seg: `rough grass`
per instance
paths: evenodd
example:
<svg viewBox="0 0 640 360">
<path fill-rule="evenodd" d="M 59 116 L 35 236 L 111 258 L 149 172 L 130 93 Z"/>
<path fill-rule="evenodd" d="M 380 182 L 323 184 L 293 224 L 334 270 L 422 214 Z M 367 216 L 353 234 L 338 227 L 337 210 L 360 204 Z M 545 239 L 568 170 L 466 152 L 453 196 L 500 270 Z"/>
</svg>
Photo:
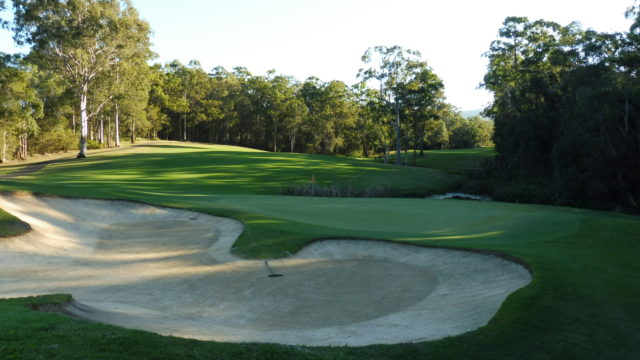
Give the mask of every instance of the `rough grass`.
<svg viewBox="0 0 640 360">
<path fill-rule="evenodd" d="M 198 145 L 181 145 L 175 148 L 143 148 L 118 156 L 112 154 L 45 169 L 22 180 L 0 184 L 0 189 L 9 190 L 21 189 L 55 194 L 94 197 L 118 197 L 236 217 L 246 223 L 246 230 L 235 245 L 239 255 L 258 258 L 286 256 L 287 252 L 294 253 L 312 239 L 326 237 L 351 237 L 384 239 L 425 245 L 485 249 L 503 252 L 527 261 L 534 273 L 533 283 L 511 295 L 488 325 L 473 332 L 437 341 L 412 344 L 368 346 L 359 348 L 286 346 L 263 344 L 230 344 L 180 339 L 93 323 L 54 314 L 32 312 L 25 304 L 36 302 L 57 302 L 69 300 L 63 296 L 0 300 L 0 359 L 390 359 L 640 359 L 640 244 L 640 218 L 610 213 L 555 207 L 455 200 L 292 197 L 265 195 L 262 188 L 244 181 L 230 182 L 230 177 L 208 177 L 213 147 Z M 257 165 L 237 151 L 231 151 L 225 157 L 224 172 L 244 174 Z M 291 161 L 302 169 L 288 168 L 291 174 L 305 169 L 304 161 L 297 159 L 263 168 L 255 178 L 274 183 L 278 167 Z M 351 172 L 348 167 L 333 164 L 336 168 L 322 176 L 341 178 L 341 171 Z M 291 155 L 272 154 L 286 159 Z M 213 184 L 221 178 L 224 185 Z M 230 165 L 237 155 L 236 166 Z"/>
</svg>

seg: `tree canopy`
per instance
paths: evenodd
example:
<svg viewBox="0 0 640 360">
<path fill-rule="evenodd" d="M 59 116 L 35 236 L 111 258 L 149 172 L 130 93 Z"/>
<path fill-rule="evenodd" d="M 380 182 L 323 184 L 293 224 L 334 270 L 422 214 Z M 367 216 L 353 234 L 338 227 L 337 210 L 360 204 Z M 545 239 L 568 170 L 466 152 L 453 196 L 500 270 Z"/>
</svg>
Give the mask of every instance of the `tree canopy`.
<svg viewBox="0 0 640 360">
<path fill-rule="evenodd" d="M 614 206 L 625 209 L 638 209 L 640 198 L 640 120 L 638 115 L 640 88 L 638 80 L 638 9 L 633 6 L 627 15 L 636 19 L 629 32 L 625 34 L 610 34 L 581 29 L 577 22 L 564 26 L 543 20 L 531 21 L 526 18 L 507 18 L 499 32 L 499 39 L 493 42 L 488 53 L 489 68 L 484 80 L 484 86 L 494 93 L 494 101 L 485 113 L 495 121 L 494 141 L 499 155 L 498 165 L 501 169 L 527 181 L 540 183 L 539 195 L 541 201 L 601 207 Z"/>
</svg>

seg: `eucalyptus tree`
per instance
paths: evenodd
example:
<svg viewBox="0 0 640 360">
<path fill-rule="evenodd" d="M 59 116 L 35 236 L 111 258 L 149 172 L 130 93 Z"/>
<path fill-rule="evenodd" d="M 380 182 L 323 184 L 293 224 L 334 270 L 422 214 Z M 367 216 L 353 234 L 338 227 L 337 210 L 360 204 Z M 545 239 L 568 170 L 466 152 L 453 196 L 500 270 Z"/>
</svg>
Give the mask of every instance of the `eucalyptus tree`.
<svg viewBox="0 0 640 360">
<path fill-rule="evenodd" d="M 208 142 L 229 143 L 233 137 L 236 143 L 242 145 L 246 145 L 247 131 L 241 126 L 236 126 L 240 123 L 238 111 L 246 108 L 241 104 L 246 100 L 243 93 L 243 78 L 236 76 L 236 72 L 230 72 L 223 67 L 219 66 L 212 69 L 211 75 L 211 89 L 208 95 L 209 99 L 217 104 L 217 113 L 212 117 L 208 131 Z"/>
<path fill-rule="evenodd" d="M 165 75 L 162 68 L 158 63 L 149 67 L 149 86 L 150 86 L 148 103 L 146 109 L 146 116 L 150 124 L 150 138 L 157 139 L 159 131 L 169 124 L 169 117 L 163 110 L 167 102 L 167 96 L 164 91 L 164 87 Z"/>
<path fill-rule="evenodd" d="M 444 86 L 442 81 L 425 62 L 413 62 L 409 64 L 410 71 L 414 74 L 411 78 L 399 87 L 400 97 L 406 117 L 410 124 L 411 131 L 413 135 L 413 162 L 416 163 L 416 154 L 418 148 L 423 149 L 425 134 L 428 124 L 435 120 L 438 105 L 444 101 Z"/>
<path fill-rule="evenodd" d="M 538 174 L 549 173 L 553 159 L 552 155 L 555 142 L 561 131 L 562 115 L 559 109 L 563 108 L 565 102 L 572 101 L 563 87 L 564 80 L 570 72 L 592 61 L 586 48 L 579 45 L 586 35 L 575 22 L 564 28 L 557 23 L 541 20 L 533 21 L 520 17 L 508 17 L 499 31 L 499 39 L 492 42 L 489 52 L 485 54 L 489 59 L 489 67 L 484 79 L 484 87 L 494 93 L 494 101 L 486 112 L 495 122 L 494 141 L 499 154 L 500 161 L 508 168 L 516 168 Z"/>
<path fill-rule="evenodd" d="M 151 72 L 149 67 L 144 62 L 129 62 L 120 64 L 121 71 L 121 81 L 122 91 L 119 95 L 119 101 L 117 109 L 122 117 L 124 124 L 128 127 L 130 142 L 135 143 L 138 130 L 147 131 L 151 125 L 147 119 L 146 109 L 149 101 Z M 116 134 L 117 144 L 119 147 L 119 127 L 116 121 Z"/>
<path fill-rule="evenodd" d="M 401 162 L 402 139 L 401 132 L 401 120 L 402 104 L 401 97 L 403 87 L 414 79 L 420 66 L 421 61 L 419 52 L 406 49 L 396 45 L 391 47 L 383 46 L 376 46 L 368 49 L 362 57 L 363 63 L 372 65 L 368 68 L 359 70 L 358 76 L 364 83 L 372 80 L 377 81 L 382 99 L 394 109 L 395 115 L 395 124 L 394 122 L 396 149 L 396 164 L 400 166 Z"/>
<path fill-rule="evenodd" d="M 350 130 L 354 129 L 357 115 L 357 107 L 353 94 L 347 85 L 340 81 L 321 82 L 318 78 L 313 77 L 306 80 L 302 85 L 300 93 L 309 112 L 304 125 L 305 145 L 305 151 L 310 152 L 331 154 L 347 152 L 345 135 Z"/>
<path fill-rule="evenodd" d="M 290 92 L 287 97 L 284 105 L 283 114 L 284 127 L 288 137 L 289 149 L 290 152 L 295 152 L 296 140 L 308 115 L 308 110 L 304 103 L 304 101 L 299 93 L 300 89 L 300 85 L 296 84 L 288 88 Z"/>
<path fill-rule="evenodd" d="M 391 110 L 381 98 L 379 90 L 367 88 L 363 83 L 354 85 L 353 91 L 356 96 L 359 107 L 357 127 L 360 132 L 359 139 L 362 144 L 362 153 L 364 157 L 369 157 L 372 152 L 383 150 L 385 164 L 387 163 L 390 150 L 393 144 L 393 137 L 391 133 L 389 124 L 393 121 L 393 115 Z"/>
<path fill-rule="evenodd" d="M 208 74 L 203 71 L 198 61 L 192 60 L 186 65 L 175 60 L 165 65 L 164 93 L 166 96 L 166 106 L 171 112 L 176 123 L 177 139 L 184 141 L 188 140 L 189 129 L 194 127 L 197 123 L 206 119 L 206 114 L 204 114 L 207 110 L 206 98 L 210 88 L 210 80 Z"/>
<path fill-rule="evenodd" d="M 31 56 L 42 68 L 60 73 L 74 90 L 78 99 L 81 126 L 79 158 L 86 157 L 88 127 L 90 119 L 95 116 L 110 99 L 105 99 L 101 102 L 92 106 L 93 112 L 88 112 L 91 91 L 97 78 L 112 71 L 118 62 L 126 62 L 132 56 L 150 57 L 149 25 L 141 19 L 129 0 L 14 0 L 14 23 L 15 39 L 18 43 L 31 45 Z"/>
<path fill-rule="evenodd" d="M 265 88 L 268 101 L 268 118 L 272 125 L 272 142 L 270 148 L 275 152 L 279 151 L 278 138 L 288 136 L 289 150 L 293 153 L 295 145 L 296 136 L 307 113 L 307 110 L 303 100 L 298 96 L 299 84 L 292 76 L 276 75 L 267 77 L 269 85 Z"/>
<path fill-rule="evenodd" d="M 32 69 L 20 63 L 20 59 L 6 55 L 0 58 L 0 130 L 2 134 L 2 148 L 0 161 L 5 163 L 9 139 L 8 134 L 17 140 L 17 157 L 24 159 L 28 154 L 28 136 L 38 131 L 36 120 L 42 116 L 42 103 L 36 91 L 35 80 Z"/>
</svg>

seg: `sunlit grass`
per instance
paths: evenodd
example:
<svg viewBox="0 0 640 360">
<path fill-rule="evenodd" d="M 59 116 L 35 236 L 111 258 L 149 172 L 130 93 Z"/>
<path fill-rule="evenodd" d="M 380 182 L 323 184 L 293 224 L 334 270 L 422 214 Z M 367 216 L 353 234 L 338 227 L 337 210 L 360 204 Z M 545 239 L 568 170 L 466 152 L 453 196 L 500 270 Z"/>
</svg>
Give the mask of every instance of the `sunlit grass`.
<svg viewBox="0 0 640 360">
<path fill-rule="evenodd" d="M 424 195 L 443 192 L 460 183 L 461 177 L 430 169 L 419 169 L 372 163 L 354 159 L 317 155 L 295 154 L 276 154 L 229 146 L 174 143 L 170 145 L 151 144 L 141 147 L 140 154 L 131 148 L 126 151 L 99 154 L 84 160 L 55 163 L 36 173 L 22 177 L 19 181 L 26 185 L 32 180 L 36 182 L 46 179 L 60 188 L 71 185 L 76 189 L 84 188 L 88 190 L 98 184 L 119 185 L 126 188 L 141 186 L 149 190 L 173 189 L 188 193 L 197 192 L 239 194 L 277 194 L 278 188 L 309 183 L 313 177 L 321 185 L 341 184 L 361 188 L 372 186 L 383 186 L 394 189 L 396 195 Z"/>
</svg>

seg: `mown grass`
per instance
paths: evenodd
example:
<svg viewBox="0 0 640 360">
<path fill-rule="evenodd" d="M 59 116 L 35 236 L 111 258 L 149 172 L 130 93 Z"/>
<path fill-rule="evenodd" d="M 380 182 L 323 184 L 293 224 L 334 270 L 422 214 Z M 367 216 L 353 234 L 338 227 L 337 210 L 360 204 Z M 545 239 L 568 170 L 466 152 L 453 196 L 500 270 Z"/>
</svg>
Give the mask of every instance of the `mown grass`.
<svg viewBox="0 0 640 360">
<path fill-rule="evenodd" d="M 534 272 L 533 283 L 511 295 L 487 326 L 459 336 L 424 343 L 357 347 L 308 347 L 261 344 L 232 344 L 187 340 L 92 323 L 55 314 L 36 313 L 26 308 L 28 303 L 66 301 L 64 296 L 0 300 L 0 359 L 396 359 L 632 359 L 640 357 L 640 243 L 640 219 L 636 217 L 568 208 L 500 203 L 408 198 L 318 198 L 274 196 L 258 184 L 231 176 L 209 176 L 212 167 L 225 174 L 247 174 L 259 165 L 255 156 L 272 164 L 263 166 L 251 179 L 264 181 L 269 189 L 274 189 L 282 166 L 290 164 L 284 174 L 303 181 L 307 176 L 305 163 L 323 158 L 276 154 L 270 156 L 283 158 L 280 163 L 258 152 L 243 153 L 225 148 L 185 143 L 177 147 L 139 148 L 122 155 L 104 154 L 85 161 L 57 164 L 18 180 L 0 183 L 1 190 L 25 190 L 71 196 L 123 198 L 235 217 L 243 221 L 247 228 L 235 245 L 237 253 L 249 257 L 282 257 L 295 252 L 312 239 L 326 237 L 351 237 L 384 239 L 424 245 L 484 249 L 503 252 L 526 261 Z M 329 162 L 334 168 L 319 176 L 346 180 L 360 170 Z M 223 151 L 225 156 L 216 156 L 215 151 Z M 349 164 L 346 159 L 332 159 Z"/>
<path fill-rule="evenodd" d="M 276 195 L 280 187 L 308 184 L 313 177 L 319 186 L 337 184 L 362 189 L 372 186 L 381 186 L 393 189 L 396 196 L 411 196 L 432 194 L 444 191 L 460 183 L 463 178 L 436 170 L 400 167 L 347 158 L 317 155 L 270 153 L 232 146 L 170 143 L 161 145 L 151 143 L 117 152 L 103 153 L 81 160 L 73 160 L 51 164 L 37 174 L 21 177 L 20 181 L 27 186 L 35 179 L 35 183 L 45 178 L 57 188 L 69 188 L 76 192 L 91 192 L 96 186 L 121 187 L 123 192 L 132 191 L 144 191 L 177 194 L 211 193 L 220 194 L 253 194 Z"/>
<path fill-rule="evenodd" d="M 481 170 L 484 163 L 493 159 L 496 154 L 495 148 L 491 147 L 483 148 L 459 149 L 435 150 L 425 151 L 424 156 L 416 156 L 415 166 L 436 169 L 456 174 L 462 174 L 468 172 Z M 412 152 L 409 152 L 406 159 L 410 165 L 414 165 Z M 393 162 L 395 159 L 395 154 L 393 151 L 389 161 Z"/>
</svg>

